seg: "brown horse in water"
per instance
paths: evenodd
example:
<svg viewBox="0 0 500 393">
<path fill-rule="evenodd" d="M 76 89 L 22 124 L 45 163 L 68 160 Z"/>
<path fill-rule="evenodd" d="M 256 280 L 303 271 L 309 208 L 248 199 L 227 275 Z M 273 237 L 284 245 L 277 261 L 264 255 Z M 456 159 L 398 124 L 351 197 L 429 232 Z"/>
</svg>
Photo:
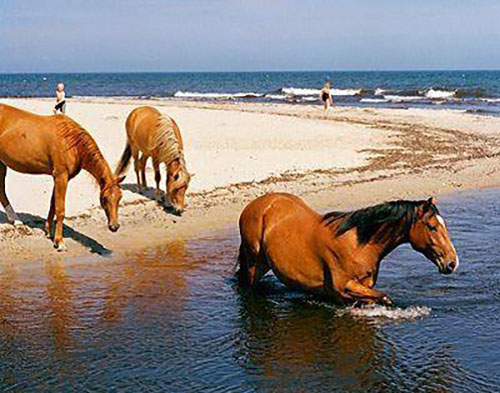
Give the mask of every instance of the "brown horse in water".
<svg viewBox="0 0 500 393">
<path fill-rule="evenodd" d="M 126 121 L 127 143 L 115 173 L 117 177 L 123 175 L 127 170 L 131 157 L 133 157 L 139 193 L 142 187 L 147 187 L 145 171 L 147 159 L 152 156 L 156 185 L 156 198 L 159 202 L 161 197 L 160 184 L 161 179 L 160 168 L 161 163 L 166 164 L 166 194 L 176 213 L 181 214 L 185 206 L 185 194 L 191 180 L 191 176 L 186 168 L 183 143 L 179 128 L 174 120 L 169 117 L 164 116 L 155 108 L 145 106 L 134 109 L 129 115 Z"/>
<path fill-rule="evenodd" d="M 73 120 L 63 115 L 47 116 L 40 116 L 9 106 L 0 104 L 0 201 L 5 209 L 8 221 L 14 224 L 21 222 L 10 204 L 5 191 L 5 179 L 8 167 L 18 172 L 32 174 L 52 175 L 54 181 L 54 185 L 48 217 L 45 225 L 48 236 L 52 234 L 54 215 L 56 219 L 56 226 L 54 240 L 54 246 L 59 251 L 64 251 L 66 247 L 63 241 L 63 223 L 65 212 L 65 199 L 68 181 L 74 177 L 83 169 L 89 172 L 96 180 L 100 188 L 100 202 L 107 215 L 109 229 L 115 233 L 119 228 L 118 217 L 118 206 L 122 195 L 119 185 L 120 180 L 114 177 L 106 161 L 103 157 L 96 143 L 89 133 Z"/>
<path fill-rule="evenodd" d="M 310 209 L 301 199 L 289 194 L 277 193 L 262 196 L 251 202 L 243 211 L 240 218 L 241 241 L 238 274 L 241 284 L 248 288 L 254 287 L 262 276 L 272 269 L 278 278 L 290 288 L 328 296 L 342 303 L 377 303 L 392 306 L 392 300 L 385 294 L 373 289 L 376 283 L 381 260 L 399 245 L 409 242 L 414 249 L 422 253 L 438 267 L 440 273 L 447 274 L 455 272 L 459 263 L 456 251 L 450 239 L 445 223 L 438 211 L 434 197 L 424 201 L 394 201 L 351 212 L 333 212 L 321 215 Z"/>
</svg>

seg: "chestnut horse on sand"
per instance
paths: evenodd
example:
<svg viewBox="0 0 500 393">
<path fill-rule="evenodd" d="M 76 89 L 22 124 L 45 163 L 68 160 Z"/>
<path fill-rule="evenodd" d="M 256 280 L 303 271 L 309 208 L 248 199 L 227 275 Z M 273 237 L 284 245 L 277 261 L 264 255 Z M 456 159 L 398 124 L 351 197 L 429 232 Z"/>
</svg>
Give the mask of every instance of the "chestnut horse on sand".
<svg viewBox="0 0 500 393">
<path fill-rule="evenodd" d="M 120 180 L 114 176 L 93 138 L 77 123 L 65 115 L 43 116 L 36 115 L 10 106 L 0 104 L 0 201 L 4 208 L 9 222 L 15 224 L 21 224 L 20 220 L 11 206 L 5 191 L 5 180 L 8 167 L 20 173 L 50 175 L 54 178 L 54 184 L 48 216 L 45 227 L 48 237 L 52 234 L 54 215 L 56 219 L 56 224 L 54 240 L 54 247 L 59 251 L 65 251 L 66 247 L 63 240 L 63 223 L 65 212 L 65 199 L 68 181 L 73 178 L 83 169 L 89 172 L 96 180 L 100 188 L 100 203 L 107 216 L 109 229 L 115 233 L 119 228 L 118 217 L 118 207 L 122 195 L 119 185 Z"/>
<path fill-rule="evenodd" d="M 311 210 L 300 198 L 284 193 L 274 193 L 259 197 L 246 206 L 240 217 L 240 228 L 241 240 L 238 275 L 241 284 L 248 288 L 254 287 L 262 276 L 270 270 L 289 288 L 328 296 L 341 303 L 375 303 L 392 306 L 392 300 L 385 294 L 373 289 L 377 280 L 380 262 L 389 253 L 401 244 L 409 242 L 414 249 L 422 253 L 438 267 L 440 273 L 447 274 L 455 272 L 459 263 L 456 251 L 451 241 L 444 221 L 437 208 L 435 198 L 424 201 L 393 201 L 351 212 L 333 212 L 323 215 Z"/>
<path fill-rule="evenodd" d="M 152 156 L 156 185 L 156 198 L 158 202 L 161 198 L 160 183 L 161 179 L 160 168 L 161 163 L 166 164 L 166 194 L 177 215 L 181 214 L 185 206 L 185 194 L 191 180 L 191 176 L 186 168 L 183 143 L 179 128 L 175 121 L 171 118 L 163 115 L 153 107 L 144 106 L 135 109 L 130 113 L 126 121 L 127 143 L 115 173 L 118 177 L 123 175 L 127 170 L 131 157 L 133 157 L 139 192 L 142 192 L 142 187 L 147 188 L 145 171 L 147 159 Z"/>
</svg>

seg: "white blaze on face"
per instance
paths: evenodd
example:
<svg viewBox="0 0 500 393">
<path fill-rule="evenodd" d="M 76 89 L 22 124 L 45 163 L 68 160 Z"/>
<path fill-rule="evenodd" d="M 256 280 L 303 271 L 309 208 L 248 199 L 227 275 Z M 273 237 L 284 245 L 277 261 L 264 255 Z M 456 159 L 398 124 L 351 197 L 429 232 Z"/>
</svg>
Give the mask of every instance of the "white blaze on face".
<svg viewBox="0 0 500 393">
<path fill-rule="evenodd" d="M 440 215 L 436 215 L 436 218 L 439 223 L 444 227 L 446 228 L 446 225 L 444 220 Z"/>
<path fill-rule="evenodd" d="M 446 225 L 444 220 L 440 215 L 436 215 L 436 218 L 439 223 L 445 228 L 446 228 Z M 454 273 L 458 268 L 459 264 L 459 258 L 457 254 L 456 258 L 456 264 L 454 269 L 453 270 Z M 456 250 L 453 244 L 453 242 L 451 245 L 453 250 L 455 253 L 456 255 Z"/>
</svg>

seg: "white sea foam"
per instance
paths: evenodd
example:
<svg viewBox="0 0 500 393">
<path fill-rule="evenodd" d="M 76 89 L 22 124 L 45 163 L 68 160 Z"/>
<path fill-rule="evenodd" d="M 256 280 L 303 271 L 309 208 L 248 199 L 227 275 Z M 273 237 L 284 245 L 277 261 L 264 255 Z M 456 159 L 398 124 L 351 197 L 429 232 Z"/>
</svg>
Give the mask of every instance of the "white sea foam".
<svg viewBox="0 0 500 393">
<path fill-rule="evenodd" d="M 281 89 L 281 90 L 284 94 L 298 96 L 319 95 L 321 91 L 321 90 L 317 89 L 303 88 L 288 87 L 286 87 Z"/>
<path fill-rule="evenodd" d="M 500 103 L 500 98 L 484 98 L 480 100 L 484 102 L 495 103 Z"/>
<path fill-rule="evenodd" d="M 287 99 L 287 96 L 285 95 L 271 94 L 267 94 L 263 97 L 270 99 L 277 100 L 283 100 Z"/>
<path fill-rule="evenodd" d="M 378 96 L 385 95 L 383 94 L 387 91 L 386 90 L 379 88 L 378 87 L 375 91 L 375 95 L 380 95 Z"/>
<path fill-rule="evenodd" d="M 375 319 L 406 320 L 417 319 L 429 316 L 431 312 L 431 308 L 424 306 L 411 306 L 407 308 L 389 308 L 381 306 L 365 306 L 367 307 L 355 308 L 349 308 L 349 312 L 353 315 L 357 317 Z"/>
<path fill-rule="evenodd" d="M 384 95 L 384 98 L 389 101 L 398 103 L 399 102 L 404 102 L 421 100 L 425 97 L 413 96 L 406 96 L 388 95 Z"/>
<path fill-rule="evenodd" d="M 285 94 L 295 96 L 310 96 L 314 95 L 318 97 L 321 92 L 322 91 L 319 89 L 303 88 L 289 87 L 285 87 L 280 90 Z M 362 89 L 331 89 L 331 94 L 335 96 L 353 96 L 360 93 Z"/>
<path fill-rule="evenodd" d="M 262 97 L 262 94 L 259 94 L 251 92 L 245 93 L 246 92 L 238 93 L 209 93 L 189 92 L 177 91 L 174 95 L 174 97 L 179 98 L 197 98 L 216 99 L 220 99 L 243 98 L 255 98 Z"/>
<path fill-rule="evenodd" d="M 332 89 L 331 91 L 332 95 L 337 96 L 353 96 L 361 93 L 361 89 Z"/>
<path fill-rule="evenodd" d="M 382 98 L 364 98 L 359 101 L 362 103 L 384 103 L 389 102 L 389 100 Z"/>
<path fill-rule="evenodd" d="M 455 91 L 437 90 L 431 88 L 425 95 L 427 98 L 434 99 L 444 99 L 453 97 L 455 95 Z"/>
</svg>

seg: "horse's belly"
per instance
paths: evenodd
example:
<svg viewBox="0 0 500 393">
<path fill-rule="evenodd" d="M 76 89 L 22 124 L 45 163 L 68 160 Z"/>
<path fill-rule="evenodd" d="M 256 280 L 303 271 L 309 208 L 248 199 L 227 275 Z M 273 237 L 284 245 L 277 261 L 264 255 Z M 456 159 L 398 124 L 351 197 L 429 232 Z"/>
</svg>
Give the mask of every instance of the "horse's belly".
<svg viewBox="0 0 500 393">
<path fill-rule="evenodd" d="M 0 155 L 0 160 L 9 168 L 17 172 L 28 174 L 51 174 L 51 172 L 48 163 L 46 162 L 35 160 L 37 161 L 32 161 L 26 160 L 21 157 L 15 157 Z"/>
<path fill-rule="evenodd" d="M 324 284 L 324 278 L 323 263 L 309 244 L 298 236 L 283 238 L 278 232 L 274 236 L 266 237 L 266 253 L 272 269 L 276 276 L 286 285 L 291 288 L 318 292 L 323 290 Z"/>
</svg>

